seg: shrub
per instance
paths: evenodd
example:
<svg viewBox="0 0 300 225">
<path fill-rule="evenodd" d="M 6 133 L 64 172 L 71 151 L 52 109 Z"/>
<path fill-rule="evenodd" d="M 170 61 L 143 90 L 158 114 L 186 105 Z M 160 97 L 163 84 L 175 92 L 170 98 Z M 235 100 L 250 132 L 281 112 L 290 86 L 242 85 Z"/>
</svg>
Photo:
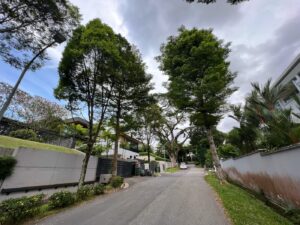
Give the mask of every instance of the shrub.
<svg viewBox="0 0 300 225">
<path fill-rule="evenodd" d="M 11 131 L 9 134 L 9 136 L 11 136 L 17 138 L 28 140 L 34 141 L 38 141 L 37 135 L 35 131 L 31 129 L 19 129 L 15 131 Z"/>
<path fill-rule="evenodd" d="M 77 190 L 76 196 L 77 194 L 77 200 L 84 200 L 88 198 L 93 195 L 93 187 L 90 185 L 85 185 L 81 187 Z"/>
<path fill-rule="evenodd" d="M 13 199 L 11 199 L 5 200 L 0 203 L 0 218 L 1 224 L 10 223 L 18 224 L 16 222 L 28 217 L 33 216 L 39 213 L 39 207 L 43 204 L 43 200 L 44 196 L 43 194 L 33 196 L 29 197 L 24 197 Z"/>
<path fill-rule="evenodd" d="M 54 193 L 49 199 L 49 206 L 51 209 L 58 208 L 62 208 L 71 205 L 75 202 L 75 198 L 74 194 L 68 191 L 59 191 L 61 192 Z"/>
<path fill-rule="evenodd" d="M 102 184 L 96 184 L 93 188 L 94 195 L 99 195 L 104 194 L 105 186 Z"/>
<path fill-rule="evenodd" d="M 123 179 L 124 181 L 123 177 L 118 176 L 114 176 L 113 178 L 112 176 L 110 183 L 112 187 L 116 188 L 120 187 L 123 183 Z"/>
<path fill-rule="evenodd" d="M 0 180 L 2 180 L 11 175 L 13 171 L 14 167 L 17 162 L 18 161 L 14 158 L 10 156 L 0 156 Z"/>
</svg>

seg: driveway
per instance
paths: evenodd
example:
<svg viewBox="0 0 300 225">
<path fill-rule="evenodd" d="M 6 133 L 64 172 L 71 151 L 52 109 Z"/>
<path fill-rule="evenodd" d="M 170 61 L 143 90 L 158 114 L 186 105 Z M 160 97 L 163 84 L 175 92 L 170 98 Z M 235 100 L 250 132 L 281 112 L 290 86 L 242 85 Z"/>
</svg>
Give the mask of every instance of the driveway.
<svg viewBox="0 0 300 225">
<path fill-rule="evenodd" d="M 192 167 L 187 170 L 172 174 L 166 174 L 160 177 L 153 178 L 144 180 L 123 191 L 107 195 L 76 207 L 46 218 L 33 224 L 46 225 L 73 225 L 77 224 L 82 225 L 225 225 L 229 224 L 222 209 L 215 199 L 215 195 L 211 189 L 203 179 L 204 173 L 202 169 Z"/>
</svg>

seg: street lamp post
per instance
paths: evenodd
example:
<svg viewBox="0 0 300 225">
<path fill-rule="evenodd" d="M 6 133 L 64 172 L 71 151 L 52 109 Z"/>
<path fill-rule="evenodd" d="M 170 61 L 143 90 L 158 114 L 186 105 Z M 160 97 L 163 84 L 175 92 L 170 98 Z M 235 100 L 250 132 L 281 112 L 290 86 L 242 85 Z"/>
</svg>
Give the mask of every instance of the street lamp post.
<svg viewBox="0 0 300 225">
<path fill-rule="evenodd" d="M 64 42 L 66 39 L 62 34 L 58 33 L 56 33 L 53 38 L 54 40 L 54 41 L 50 43 L 40 50 L 26 65 L 22 71 L 16 83 L 8 97 L 1 109 L 0 114 L 0 121 L 1 121 L 6 111 L 12 100 L 12 99 L 16 92 L 25 74 L 35 60 L 36 59 L 48 48 L 55 44 L 56 43 L 60 44 Z"/>
</svg>

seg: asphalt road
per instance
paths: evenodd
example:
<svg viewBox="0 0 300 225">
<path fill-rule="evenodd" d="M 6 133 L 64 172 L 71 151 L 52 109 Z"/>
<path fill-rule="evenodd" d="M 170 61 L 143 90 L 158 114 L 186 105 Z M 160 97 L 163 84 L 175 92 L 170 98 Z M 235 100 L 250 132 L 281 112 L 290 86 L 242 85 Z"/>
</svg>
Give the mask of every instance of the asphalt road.
<svg viewBox="0 0 300 225">
<path fill-rule="evenodd" d="M 123 191 L 107 195 L 52 216 L 46 218 L 33 224 L 46 225 L 119 225 L 225 225 L 229 224 L 222 209 L 215 199 L 215 194 L 203 179 L 204 174 L 202 169 L 194 168 L 190 168 L 186 171 L 181 171 L 177 173 L 148 179 L 135 184 Z"/>
</svg>

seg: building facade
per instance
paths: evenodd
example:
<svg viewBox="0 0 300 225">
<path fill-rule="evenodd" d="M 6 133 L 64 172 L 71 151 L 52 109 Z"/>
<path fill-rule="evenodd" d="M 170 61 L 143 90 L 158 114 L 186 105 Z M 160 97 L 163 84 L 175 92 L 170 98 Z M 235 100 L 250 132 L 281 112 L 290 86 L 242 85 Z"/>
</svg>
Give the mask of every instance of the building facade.
<svg viewBox="0 0 300 225">
<path fill-rule="evenodd" d="M 275 87 L 289 85 L 289 88 L 292 88 L 292 94 L 283 99 L 280 100 L 277 104 L 278 107 L 282 109 L 292 109 L 294 113 L 300 114 L 300 107 L 296 101 L 294 99 L 293 95 L 298 95 L 300 99 L 300 53 L 292 62 L 283 72 L 280 76 L 275 82 L 274 85 Z"/>
</svg>

